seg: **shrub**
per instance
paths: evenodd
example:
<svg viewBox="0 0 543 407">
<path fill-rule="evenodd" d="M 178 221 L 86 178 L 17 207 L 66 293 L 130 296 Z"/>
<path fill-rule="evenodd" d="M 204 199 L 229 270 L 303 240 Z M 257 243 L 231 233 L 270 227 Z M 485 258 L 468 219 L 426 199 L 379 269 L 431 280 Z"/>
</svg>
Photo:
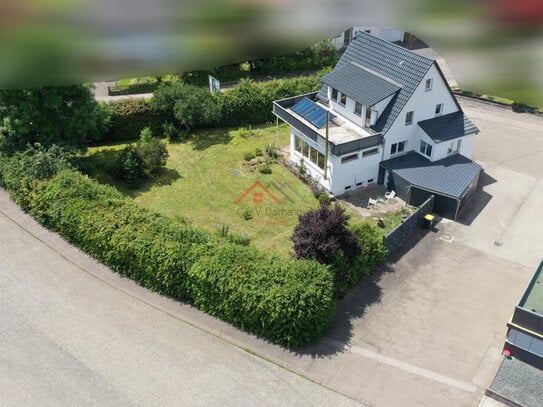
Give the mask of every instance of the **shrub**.
<svg viewBox="0 0 543 407">
<path fill-rule="evenodd" d="M 145 176 L 143 163 L 140 155 L 136 147 L 132 145 L 129 145 L 122 150 L 118 155 L 112 170 L 114 176 L 126 182 L 129 188 L 134 189 L 138 188 L 142 184 L 144 176 Z"/>
<path fill-rule="evenodd" d="M 108 133 L 100 141 L 108 141 L 131 140 L 137 139 L 144 128 L 149 127 L 154 134 L 160 134 L 162 130 L 162 123 L 173 120 L 163 112 L 155 108 L 150 100 L 142 99 L 127 99 L 108 103 L 111 113 L 111 120 Z"/>
<path fill-rule="evenodd" d="M 169 154 L 165 143 L 155 138 L 148 134 L 144 136 L 142 132 L 141 141 L 136 146 L 136 152 L 140 159 L 142 166 L 143 173 L 148 176 L 154 175 L 162 171 L 166 164 Z"/>
<path fill-rule="evenodd" d="M 221 318 L 240 328 L 286 346 L 292 347 L 305 345 L 323 335 L 330 324 L 334 309 L 333 282 L 328 269 L 314 261 L 287 259 L 268 255 L 253 247 L 234 244 L 198 231 L 182 223 L 142 208 L 110 186 L 102 185 L 65 166 L 62 157 L 55 157 L 51 168 L 60 170 L 56 175 L 32 184 L 21 192 L 23 207 L 42 224 L 65 237 L 69 241 L 121 274 L 133 279 L 143 286 L 174 298 L 189 301 L 204 311 Z M 12 161 L 15 159 L 6 159 L 1 167 L 1 174 L 11 193 L 17 186 L 16 177 L 33 178 L 32 171 L 27 174 Z M 44 174 L 50 175 L 55 170 L 47 170 Z"/>
<path fill-rule="evenodd" d="M 333 313 L 332 286 L 329 274 L 326 268 L 313 261 L 297 261 L 267 256 L 253 247 L 223 244 L 210 244 L 196 247 L 191 257 L 197 259 L 188 272 L 188 287 L 189 295 L 197 307 L 210 314 L 231 322 L 235 325 L 288 346 L 297 346 L 311 342 L 314 338 L 323 335 L 328 327 Z"/>
<path fill-rule="evenodd" d="M 266 165 L 263 165 L 258 168 L 260 169 L 258 169 L 261 174 L 271 174 L 272 172 L 272 170 L 270 166 Z"/>
<path fill-rule="evenodd" d="M 275 146 L 268 144 L 267 146 L 266 144 L 265 150 L 266 156 L 271 160 L 276 160 L 278 157 L 277 149 Z"/>
<path fill-rule="evenodd" d="M 229 229 L 229 225 L 224 224 L 216 231 L 219 237 L 228 241 L 232 243 L 244 246 L 248 246 L 250 242 L 250 238 L 244 234 L 240 234 L 232 233 Z"/>
<path fill-rule="evenodd" d="M 9 190 L 16 203 L 25 208 L 28 204 L 27 199 L 32 189 L 36 186 L 37 182 L 51 177 L 62 169 L 71 168 L 68 156 L 62 148 L 57 146 L 53 146 L 47 149 L 37 143 L 23 152 L 16 152 L 11 158 L 3 157 L 0 161 L 0 177 L 4 186 Z"/>
<path fill-rule="evenodd" d="M 153 99 L 153 104 L 154 108 L 163 113 L 170 120 L 174 120 L 186 129 L 191 129 L 207 127 L 212 127 L 220 122 L 220 108 L 216 99 L 207 89 L 189 85 L 180 82 L 171 84 L 164 84 L 159 87 L 155 93 Z"/>
<path fill-rule="evenodd" d="M 358 244 L 354 235 L 347 227 L 347 223 L 349 218 L 344 209 L 337 205 L 333 206 L 324 204 L 319 206 L 316 210 L 311 210 L 300 216 L 298 224 L 291 239 L 294 243 L 294 248 L 297 258 L 314 259 L 324 264 L 331 264 L 339 251 L 343 252 L 348 260 L 352 260 L 362 251 Z"/>
<path fill-rule="evenodd" d="M 178 141 L 180 138 L 180 134 L 173 123 L 169 122 L 166 122 L 162 124 L 163 135 L 171 142 Z"/>
<path fill-rule="evenodd" d="M 373 221 L 369 220 L 352 226 L 350 228 L 354 234 L 362 248 L 362 255 L 357 267 L 354 270 L 353 280 L 355 284 L 360 281 L 367 274 L 385 261 L 387 254 L 387 250 L 385 246 L 382 233 L 378 228 Z"/>
<path fill-rule="evenodd" d="M 345 287 L 351 285 L 351 267 L 354 263 L 356 258 L 361 254 L 361 248 L 353 233 L 347 227 L 348 216 L 339 205 L 332 206 L 327 204 L 321 204 L 318 209 L 309 211 L 299 217 L 299 223 L 295 228 L 291 239 L 294 244 L 295 257 L 303 259 L 314 259 L 322 264 L 333 265 L 335 289 L 336 295 L 340 295 Z"/>
<path fill-rule="evenodd" d="M 248 152 L 244 154 L 244 160 L 246 161 L 250 161 L 255 158 L 255 156 L 252 152 Z"/>
</svg>

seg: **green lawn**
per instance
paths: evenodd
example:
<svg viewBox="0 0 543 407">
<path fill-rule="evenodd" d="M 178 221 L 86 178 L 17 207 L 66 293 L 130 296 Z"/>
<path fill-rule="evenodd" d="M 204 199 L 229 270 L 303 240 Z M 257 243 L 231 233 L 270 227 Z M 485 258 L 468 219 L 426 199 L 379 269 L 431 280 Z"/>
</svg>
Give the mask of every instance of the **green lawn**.
<svg viewBox="0 0 543 407">
<path fill-rule="evenodd" d="M 193 226 L 213 232 L 227 224 L 231 232 L 249 235 L 252 245 L 285 255 L 291 251 L 291 243 L 289 239 L 298 220 L 298 215 L 318 205 L 309 188 L 280 164 L 271 164 L 272 174 L 263 174 L 250 171 L 244 159 L 245 152 L 254 152 L 257 147 L 264 150 L 266 145 L 276 143 L 276 126 L 254 128 L 251 135 L 248 131 L 217 129 L 195 132 L 186 142 L 168 143 L 169 157 L 166 171 L 158 178 L 145 184 L 140 189 L 128 190 L 126 186 L 111 179 L 103 169 L 126 144 L 119 144 L 89 148 L 86 171 L 100 182 L 112 184 L 135 199 L 141 205 L 170 217 L 188 220 Z M 289 127 L 279 126 L 279 146 L 286 146 L 289 142 Z M 235 203 L 258 180 L 279 203 L 258 186 L 248 193 L 241 202 Z M 243 215 L 247 210 L 252 212 L 252 219 L 245 220 Z"/>
</svg>

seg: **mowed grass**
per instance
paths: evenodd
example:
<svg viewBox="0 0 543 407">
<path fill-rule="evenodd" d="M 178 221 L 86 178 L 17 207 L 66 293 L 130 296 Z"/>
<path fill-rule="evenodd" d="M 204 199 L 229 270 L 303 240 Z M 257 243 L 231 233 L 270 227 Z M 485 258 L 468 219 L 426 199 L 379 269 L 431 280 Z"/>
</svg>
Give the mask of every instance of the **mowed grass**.
<svg viewBox="0 0 543 407">
<path fill-rule="evenodd" d="M 258 148 L 265 151 L 265 145 L 274 145 L 276 140 L 276 126 L 253 128 L 252 132 L 235 130 L 216 129 L 196 132 L 185 142 L 167 143 L 169 158 L 164 173 L 135 190 L 130 190 L 122 183 L 117 182 L 108 175 L 104 168 L 126 144 L 117 144 L 90 148 L 87 157 L 87 172 L 100 182 L 112 184 L 143 206 L 172 218 L 186 220 L 195 227 L 215 233 L 226 224 L 230 232 L 247 235 L 256 247 L 287 256 L 292 250 L 291 236 L 299 214 L 316 207 L 318 203 L 308 187 L 280 164 L 270 164 L 272 174 L 263 174 L 249 169 L 244 158 L 245 153 L 254 152 Z M 289 127 L 279 126 L 279 146 L 286 146 L 289 142 Z M 243 215 L 250 211 L 253 217 L 246 221 Z M 253 186 L 243 199 L 238 200 Z M 261 188 L 257 181 L 266 189 Z"/>
</svg>

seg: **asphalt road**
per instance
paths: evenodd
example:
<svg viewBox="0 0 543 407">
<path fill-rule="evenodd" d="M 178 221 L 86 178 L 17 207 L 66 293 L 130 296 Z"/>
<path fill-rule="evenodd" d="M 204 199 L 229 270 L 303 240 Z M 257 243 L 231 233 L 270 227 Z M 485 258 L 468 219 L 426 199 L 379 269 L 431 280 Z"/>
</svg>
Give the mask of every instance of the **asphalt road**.
<svg viewBox="0 0 543 407">
<path fill-rule="evenodd" d="M 0 406 L 169 406 L 208 406 L 303 405 L 344 406 L 361 405 L 352 400 L 241 349 L 183 320 L 181 311 L 202 316 L 188 307 L 163 298 L 117 276 L 42 228 L 21 212 L 9 200 L 5 192 L 0 189 Z"/>
<path fill-rule="evenodd" d="M 442 221 L 433 232 L 420 231 L 376 273 L 339 303 L 332 329 L 325 338 L 308 348 L 294 353 L 245 334 L 190 307 L 158 296 L 116 275 L 34 223 L 9 202 L 4 191 L 0 192 L 0 405 L 354 405 L 353 399 L 372 406 L 477 406 L 499 366 L 506 322 L 543 252 L 541 209 L 543 202 L 543 119 L 482 103 L 462 100 L 462 107 L 480 129 L 473 157 L 484 165 L 485 175 L 470 209 L 458 222 Z"/>
</svg>

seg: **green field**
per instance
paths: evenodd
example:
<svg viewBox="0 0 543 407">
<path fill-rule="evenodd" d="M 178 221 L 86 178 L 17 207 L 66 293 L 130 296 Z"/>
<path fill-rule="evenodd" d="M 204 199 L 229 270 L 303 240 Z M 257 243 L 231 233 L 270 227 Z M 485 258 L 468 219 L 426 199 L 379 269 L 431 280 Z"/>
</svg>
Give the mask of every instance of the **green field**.
<svg viewBox="0 0 543 407">
<path fill-rule="evenodd" d="M 264 174 L 250 170 L 244 158 L 245 153 L 254 152 L 258 148 L 264 150 L 266 145 L 275 144 L 276 136 L 276 126 L 253 128 L 252 132 L 246 131 L 218 129 L 195 132 L 186 142 L 168 143 L 169 158 L 164 173 L 135 190 L 129 190 L 124 184 L 114 181 L 103 169 L 126 144 L 117 144 L 90 148 L 87 155 L 87 172 L 98 181 L 111 184 L 132 197 L 141 205 L 170 217 L 186 220 L 196 227 L 213 233 L 227 224 L 230 232 L 244 234 L 250 237 L 251 243 L 263 249 L 286 255 L 291 252 L 291 243 L 289 239 L 298 220 L 298 214 L 316 207 L 318 203 L 311 192 L 310 188 L 281 165 L 276 163 L 270 165 L 272 174 Z M 279 145 L 284 146 L 289 144 L 289 127 L 279 126 Z M 256 185 L 239 203 L 235 203 L 258 180 L 271 195 Z M 246 221 L 243 215 L 249 210 L 253 217 Z"/>
</svg>

